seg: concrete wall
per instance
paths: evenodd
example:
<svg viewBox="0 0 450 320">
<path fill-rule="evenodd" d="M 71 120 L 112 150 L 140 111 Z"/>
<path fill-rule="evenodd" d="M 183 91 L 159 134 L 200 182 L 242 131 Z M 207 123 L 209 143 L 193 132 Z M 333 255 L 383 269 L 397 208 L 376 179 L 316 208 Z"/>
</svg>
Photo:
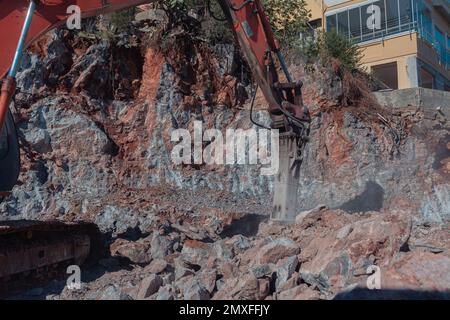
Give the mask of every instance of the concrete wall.
<svg viewBox="0 0 450 320">
<path fill-rule="evenodd" d="M 449 119 L 450 119 L 450 92 L 420 88 L 412 88 L 408 89 L 380 92 L 375 92 L 374 94 L 380 104 L 395 108 L 402 108 L 410 106 L 415 106 L 430 110 L 434 110 Z"/>
</svg>

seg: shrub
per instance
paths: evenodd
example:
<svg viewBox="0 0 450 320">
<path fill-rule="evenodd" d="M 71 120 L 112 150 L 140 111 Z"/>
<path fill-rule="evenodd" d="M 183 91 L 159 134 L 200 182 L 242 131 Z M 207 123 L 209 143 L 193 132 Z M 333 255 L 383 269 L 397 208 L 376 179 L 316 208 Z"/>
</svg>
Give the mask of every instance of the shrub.
<svg viewBox="0 0 450 320">
<path fill-rule="evenodd" d="M 361 68 L 361 62 L 362 54 L 361 50 L 358 46 L 353 44 L 350 39 L 337 33 L 333 31 L 331 32 L 324 32 L 319 36 L 318 45 L 320 57 L 325 61 L 329 61 L 331 57 L 332 58 L 337 60 L 346 68 L 351 71 L 357 70 Z"/>
<path fill-rule="evenodd" d="M 286 50 L 290 50 L 290 48 L 297 46 L 300 39 L 300 34 L 308 27 L 307 25 L 310 15 L 310 13 L 306 6 L 306 0 L 264 0 L 263 2 L 265 7 L 266 13 L 270 21 L 275 34 L 282 45 Z"/>
</svg>

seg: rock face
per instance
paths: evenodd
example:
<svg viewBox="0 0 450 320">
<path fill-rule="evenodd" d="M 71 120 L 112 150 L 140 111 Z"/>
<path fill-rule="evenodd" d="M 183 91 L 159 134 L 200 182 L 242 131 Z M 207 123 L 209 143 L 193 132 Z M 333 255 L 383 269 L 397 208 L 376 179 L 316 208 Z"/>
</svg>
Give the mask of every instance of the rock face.
<svg viewBox="0 0 450 320">
<path fill-rule="evenodd" d="M 24 91 L 17 96 L 17 104 L 21 106 L 19 129 L 24 142 L 24 159 L 25 169 L 21 177 L 22 185 L 14 191 L 12 198 L 1 206 L 3 216 L 41 217 L 56 214 L 60 216 L 95 214 L 98 224 L 109 230 L 119 228 L 118 233 L 124 232 L 121 220 L 136 221 L 141 213 L 117 205 L 117 201 L 104 201 L 114 193 L 124 194 L 125 190 L 143 190 L 164 184 L 187 190 L 201 190 L 222 191 L 257 197 L 259 201 L 271 205 L 272 178 L 260 175 L 258 166 L 218 166 L 182 167 L 174 165 L 170 157 L 174 145 L 170 140 L 171 132 L 177 128 L 192 128 L 193 121 L 202 119 L 205 128 L 250 128 L 247 110 L 199 102 L 203 107 L 192 111 L 186 97 L 201 96 L 199 85 L 192 83 L 199 74 L 192 75 L 188 80 L 189 90 L 181 88 L 178 61 L 185 58 L 180 54 L 166 59 L 150 47 L 141 65 L 117 65 L 118 75 L 124 82 L 142 86 L 125 95 L 117 91 L 106 74 L 110 64 L 110 56 L 134 58 L 135 50 L 118 48 L 106 43 L 95 43 L 80 50 L 59 32 L 49 37 L 47 57 L 30 54 L 25 57 L 18 82 Z M 376 121 L 362 119 L 356 107 L 338 107 L 342 91 L 319 89 L 309 84 L 319 83 L 321 88 L 330 88 L 337 80 L 324 71 L 320 73 L 304 73 L 300 70 L 297 75 L 305 81 L 304 95 L 306 103 L 314 115 L 310 140 L 305 153 L 298 198 L 299 212 L 323 205 L 336 209 L 342 209 L 350 213 L 410 208 L 419 213 L 416 218 L 434 223 L 448 221 L 450 213 L 447 161 L 448 157 L 448 121 L 432 110 L 411 107 L 395 111 L 387 123 L 381 113 Z M 57 53 L 66 57 L 59 66 L 52 57 Z M 267 121 L 267 113 L 258 110 L 260 121 Z M 217 80 L 216 89 L 219 93 L 223 85 Z M 55 89 L 52 79 L 59 76 Z M 107 226 L 108 221 L 115 222 L 115 227 Z M 220 68 L 216 71 L 219 78 L 222 73 Z M 137 223 L 127 223 L 126 229 Z M 218 66 L 222 65 L 221 59 L 217 58 Z"/>
<path fill-rule="evenodd" d="M 366 296 L 368 268 L 375 266 L 381 268 L 381 290 L 406 289 L 435 297 L 450 291 L 450 264 L 448 228 L 450 223 L 449 148 L 448 121 L 426 107 L 410 107 L 392 111 L 373 105 L 368 109 L 363 100 L 354 105 L 344 104 L 346 83 L 331 69 L 317 64 L 313 72 L 293 67 L 294 74 L 305 81 L 304 97 L 313 117 L 310 141 L 305 152 L 298 198 L 298 216 L 295 224 L 284 225 L 266 221 L 271 209 L 272 178 L 260 175 L 258 165 L 236 166 L 194 165 L 176 166 L 171 159 L 171 132 L 179 127 L 192 131 L 194 121 L 201 120 L 205 128 L 216 128 L 222 131 L 231 128 L 251 128 L 248 105 L 238 106 L 229 102 L 236 101 L 237 77 L 231 77 L 234 47 L 228 44 L 210 48 L 179 38 L 176 49 L 164 54 L 152 47 L 121 47 L 107 42 L 77 41 L 62 30 L 43 39 L 48 52 L 27 53 L 18 77 L 21 92 L 16 96 L 17 118 L 22 147 L 23 173 L 11 196 L 0 203 L 0 218 L 5 219 L 49 219 L 94 221 L 106 236 L 111 256 L 86 271 L 90 276 L 80 292 L 72 292 L 57 282 L 42 289 L 41 296 L 50 299 L 325 299 Z M 259 122 L 268 123 L 263 97 L 258 94 L 255 115 Z"/>
</svg>

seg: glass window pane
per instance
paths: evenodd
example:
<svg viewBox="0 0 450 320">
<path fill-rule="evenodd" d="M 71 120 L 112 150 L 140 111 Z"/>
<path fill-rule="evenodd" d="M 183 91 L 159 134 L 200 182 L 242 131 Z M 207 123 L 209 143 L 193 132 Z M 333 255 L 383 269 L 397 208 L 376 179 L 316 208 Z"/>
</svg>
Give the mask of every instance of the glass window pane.
<svg viewBox="0 0 450 320">
<path fill-rule="evenodd" d="M 446 50 L 445 37 L 443 32 L 437 27 L 435 27 L 436 50 L 438 53 L 439 58 L 441 63 L 445 64 Z"/>
<path fill-rule="evenodd" d="M 446 69 L 450 69 L 450 37 L 448 34 L 447 37 L 447 42 L 446 59 Z"/>
<path fill-rule="evenodd" d="M 386 3 L 387 24 L 387 34 L 391 34 L 399 32 L 399 17 L 398 0 L 387 0 Z"/>
<path fill-rule="evenodd" d="M 362 41 L 365 41 L 370 40 L 374 38 L 374 17 L 372 4 L 366 4 L 368 5 L 363 5 L 361 8 L 361 13 L 362 21 L 361 19 L 362 27 Z"/>
<path fill-rule="evenodd" d="M 433 43 L 433 36 L 432 23 L 431 14 L 429 10 L 424 6 L 422 6 L 419 15 L 420 33 L 423 38 L 431 44 Z"/>
<path fill-rule="evenodd" d="M 336 15 L 330 15 L 332 16 L 327 16 L 326 21 L 327 31 L 336 31 L 337 27 L 336 19 Z"/>
<path fill-rule="evenodd" d="M 360 41 L 361 39 L 361 29 L 360 12 L 360 8 L 354 8 L 349 11 L 350 29 L 351 36 L 354 40 L 355 41 Z"/>
<path fill-rule="evenodd" d="M 410 29 L 410 24 L 412 21 L 412 15 L 411 0 L 399 0 L 400 10 L 400 19 L 401 31 L 405 31 Z"/>
<path fill-rule="evenodd" d="M 385 12 L 385 2 L 384 0 L 380 0 L 378 1 L 374 1 L 373 3 L 374 7 L 373 10 L 375 17 L 375 37 L 377 38 L 385 36 L 386 25 Z M 391 1 L 393 0 L 389 0 L 387 1 Z"/>
<path fill-rule="evenodd" d="M 349 33 L 348 13 L 348 12 L 349 11 L 345 11 L 338 13 L 337 17 L 338 27 L 338 33 L 346 37 L 348 37 Z"/>
</svg>

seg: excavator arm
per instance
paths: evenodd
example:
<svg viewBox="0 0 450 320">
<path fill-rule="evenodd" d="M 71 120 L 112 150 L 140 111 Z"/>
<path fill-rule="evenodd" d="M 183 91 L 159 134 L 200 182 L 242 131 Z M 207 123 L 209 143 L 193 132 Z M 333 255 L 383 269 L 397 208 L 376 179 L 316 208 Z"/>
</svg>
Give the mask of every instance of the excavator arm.
<svg viewBox="0 0 450 320">
<path fill-rule="evenodd" d="M 272 120 L 272 129 L 279 129 L 281 133 L 280 140 L 280 171 L 275 184 L 274 219 L 291 219 L 296 207 L 295 199 L 297 191 L 299 166 L 301 162 L 301 152 L 307 138 L 309 118 L 307 110 L 303 107 L 301 93 L 302 83 L 291 78 L 263 7 L 261 0 L 217 0 L 229 22 L 244 55 L 251 69 L 252 73 L 268 104 L 268 110 Z M 8 108 L 16 89 L 15 78 L 23 51 L 43 34 L 65 23 L 71 14 L 68 8 L 73 5 L 77 5 L 83 18 L 114 12 L 126 8 L 156 1 L 145 0 L 0 0 L 0 78 L 4 79 L 1 91 L 0 104 L 0 135 L 4 136 L 3 145 L 7 147 L 7 151 L 0 154 L 0 192 L 10 190 L 16 182 L 18 174 L 18 148 L 14 146 L 15 140 L 9 138 L 15 129 Z M 285 74 L 286 83 L 281 83 L 274 59 L 278 60 Z M 0 137 L 0 149 L 2 141 Z"/>
</svg>

